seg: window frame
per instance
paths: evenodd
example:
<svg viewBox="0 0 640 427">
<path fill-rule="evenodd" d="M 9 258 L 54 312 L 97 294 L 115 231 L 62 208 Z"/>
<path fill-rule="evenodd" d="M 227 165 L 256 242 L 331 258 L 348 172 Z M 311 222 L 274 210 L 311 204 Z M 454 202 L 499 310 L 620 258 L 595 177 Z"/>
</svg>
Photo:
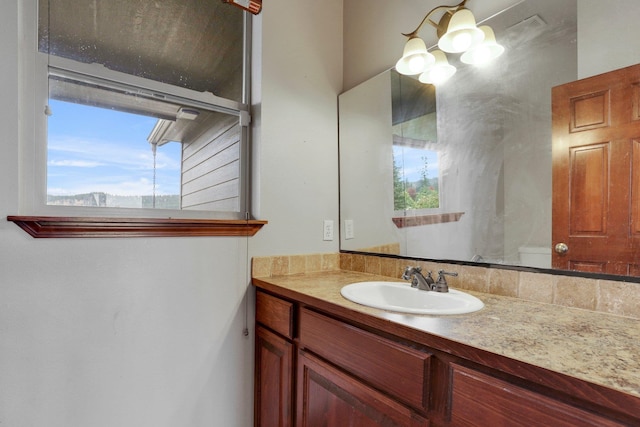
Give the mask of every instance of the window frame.
<svg viewBox="0 0 640 427">
<path fill-rule="evenodd" d="M 19 215 L 8 216 L 8 220 L 13 221 L 35 237 L 99 237 L 103 235 L 113 237 L 114 226 L 122 229 L 116 236 L 195 235 L 254 235 L 253 227 L 264 225 L 265 221 L 252 221 L 250 213 L 249 175 L 250 159 L 249 125 L 251 120 L 249 112 L 250 108 L 251 30 L 252 19 L 250 13 L 244 12 L 243 61 L 243 84 L 242 103 L 218 97 L 211 93 L 196 91 L 107 69 L 102 65 L 82 63 L 38 51 L 38 0 L 26 2 L 21 2 L 20 9 L 22 36 L 20 48 L 20 83 L 21 101 L 19 107 L 21 120 L 20 127 L 20 192 Z M 86 78 L 119 88 L 132 85 L 144 90 L 163 95 L 188 105 L 197 106 L 238 116 L 241 130 L 240 153 L 240 212 L 125 208 L 53 206 L 46 203 L 47 155 L 47 124 L 45 109 L 48 102 L 48 86 L 49 70 L 73 76 L 80 79 Z M 41 230 L 45 227 L 65 228 L 64 236 L 43 234 L 32 230 Z M 93 231 L 87 235 L 86 231 L 88 223 Z M 229 227 L 220 227 L 226 223 Z"/>
</svg>

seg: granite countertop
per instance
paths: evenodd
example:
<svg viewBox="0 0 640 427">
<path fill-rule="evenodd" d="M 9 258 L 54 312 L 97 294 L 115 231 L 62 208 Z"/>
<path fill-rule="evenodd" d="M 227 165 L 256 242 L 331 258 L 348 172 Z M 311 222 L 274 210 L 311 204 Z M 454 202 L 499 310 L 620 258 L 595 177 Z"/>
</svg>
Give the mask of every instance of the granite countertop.
<svg viewBox="0 0 640 427">
<path fill-rule="evenodd" d="M 254 283 L 257 287 L 272 286 L 306 297 L 330 303 L 344 308 L 403 325 L 407 327 L 574 377 L 640 397 L 640 320 L 578 309 L 477 292 L 465 291 L 481 299 L 486 306 L 481 310 L 470 314 L 440 316 L 397 313 L 368 307 L 351 302 L 340 295 L 340 289 L 347 284 L 360 281 L 373 280 L 398 281 L 388 277 L 347 271 L 332 271 L 319 273 L 259 278 L 254 278 Z"/>
</svg>

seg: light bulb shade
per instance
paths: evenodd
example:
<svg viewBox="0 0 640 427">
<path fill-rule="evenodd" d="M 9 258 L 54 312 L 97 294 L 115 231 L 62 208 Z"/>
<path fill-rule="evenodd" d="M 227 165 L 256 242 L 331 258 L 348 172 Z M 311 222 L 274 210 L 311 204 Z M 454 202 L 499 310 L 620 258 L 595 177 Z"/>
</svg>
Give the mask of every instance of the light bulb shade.
<svg viewBox="0 0 640 427">
<path fill-rule="evenodd" d="M 418 80 L 423 83 L 437 85 L 444 83 L 456 73 L 456 68 L 449 64 L 445 54 L 441 51 L 435 49 L 432 53 L 435 58 L 435 63 L 419 76 Z"/>
<path fill-rule="evenodd" d="M 411 37 L 405 45 L 402 58 L 399 59 L 396 64 L 396 71 L 405 75 L 415 75 L 423 72 L 426 68 L 434 63 L 435 59 L 432 54 L 428 52 L 424 41 L 418 37 Z"/>
<path fill-rule="evenodd" d="M 484 33 L 476 27 L 476 23 L 475 18 L 470 10 L 463 8 L 454 13 L 449 22 L 446 33 L 439 38 L 438 47 L 443 51 L 451 53 L 459 53 L 467 50 L 482 41 L 484 37 Z"/>
<path fill-rule="evenodd" d="M 495 35 L 492 29 L 488 26 L 482 26 L 478 28 L 484 33 L 484 39 L 482 43 L 470 49 L 461 55 L 461 61 L 468 64 L 477 65 L 483 65 L 500 56 L 504 51 L 504 47 L 500 45 L 496 42 Z"/>
</svg>

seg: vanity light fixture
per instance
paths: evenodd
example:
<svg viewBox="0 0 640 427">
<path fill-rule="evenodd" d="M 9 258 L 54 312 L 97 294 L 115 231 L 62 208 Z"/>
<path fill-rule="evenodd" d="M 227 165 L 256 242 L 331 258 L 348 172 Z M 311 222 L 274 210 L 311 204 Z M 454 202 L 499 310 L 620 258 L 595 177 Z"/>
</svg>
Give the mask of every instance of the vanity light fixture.
<svg viewBox="0 0 640 427">
<path fill-rule="evenodd" d="M 450 12 L 446 12 L 438 25 L 437 33 L 439 38 L 438 47 L 442 50 L 449 53 L 460 53 L 479 43 L 483 40 L 484 36 L 483 32 L 477 28 L 475 18 L 470 10 L 459 5 L 455 12 L 451 16 Z M 440 25 L 444 25 L 446 21 L 446 31 L 443 35 Z M 461 3 L 462 6 L 466 0 Z"/>
<path fill-rule="evenodd" d="M 484 32 L 484 40 L 479 44 L 463 53 L 460 58 L 463 63 L 476 65 L 480 66 L 486 64 L 501 55 L 504 51 L 504 47 L 497 43 L 495 37 L 493 30 L 488 26 L 482 26 L 478 28 Z"/>
<path fill-rule="evenodd" d="M 411 36 L 405 45 L 402 58 L 399 59 L 396 64 L 396 69 L 399 73 L 407 75 L 413 75 L 421 73 L 424 70 L 435 63 L 435 59 L 434 55 L 428 52 L 424 41 L 420 38 L 416 36 Z"/>
<path fill-rule="evenodd" d="M 454 66 L 449 64 L 445 54 L 439 50 L 434 50 L 433 54 L 436 59 L 434 65 L 428 68 L 420 74 L 419 81 L 423 83 L 437 85 L 444 82 L 456 73 L 456 69 Z"/>
<path fill-rule="evenodd" d="M 419 80 L 424 83 L 437 84 L 442 83 L 448 79 L 456 72 L 456 68 L 448 63 L 445 53 L 463 53 L 461 59 L 464 63 L 482 65 L 502 54 L 504 48 L 497 43 L 492 29 L 487 26 L 477 27 L 475 18 L 470 10 L 465 7 L 468 0 L 464 0 L 453 6 L 438 6 L 429 11 L 414 31 L 410 33 L 403 33 L 408 39 L 403 52 L 403 56 L 396 62 L 396 69 L 400 74 L 411 75 L 420 75 Z M 418 35 L 418 33 L 426 21 L 435 27 L 438 38 L 438 50 L 428 53 L 425 43 Z M 444 9 L 444 14 L 436 24 L 431 18 L 433 14 Z"/>
</svg>

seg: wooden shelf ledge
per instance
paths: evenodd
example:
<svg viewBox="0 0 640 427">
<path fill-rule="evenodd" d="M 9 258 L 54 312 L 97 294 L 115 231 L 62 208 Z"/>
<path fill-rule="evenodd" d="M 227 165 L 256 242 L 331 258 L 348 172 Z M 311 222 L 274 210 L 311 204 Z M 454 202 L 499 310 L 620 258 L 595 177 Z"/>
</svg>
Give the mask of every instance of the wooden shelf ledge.
<svg viewBox="0 0 640 427">
<path fill-rule="evenodd" d="M 428 225 L 459 221 L 464 212 L 455 212 L 453 213 L 449 213 L 425 215 L 402 217 L 393 217 L 392 220 L 397 227 L 401 228 Z"/>
<path fill-rule="evenodd" d="M 201 219 L 147 218 L 116 218 L 94 217 L 54 217 L 32 216 L 8 216 L 7 220 L 15 223 L 34 238 L 80 238 L 103 237 L 186 237 L 209 236 L 254 236 L 268 221 L 256 220 Z"/>
</svg>

